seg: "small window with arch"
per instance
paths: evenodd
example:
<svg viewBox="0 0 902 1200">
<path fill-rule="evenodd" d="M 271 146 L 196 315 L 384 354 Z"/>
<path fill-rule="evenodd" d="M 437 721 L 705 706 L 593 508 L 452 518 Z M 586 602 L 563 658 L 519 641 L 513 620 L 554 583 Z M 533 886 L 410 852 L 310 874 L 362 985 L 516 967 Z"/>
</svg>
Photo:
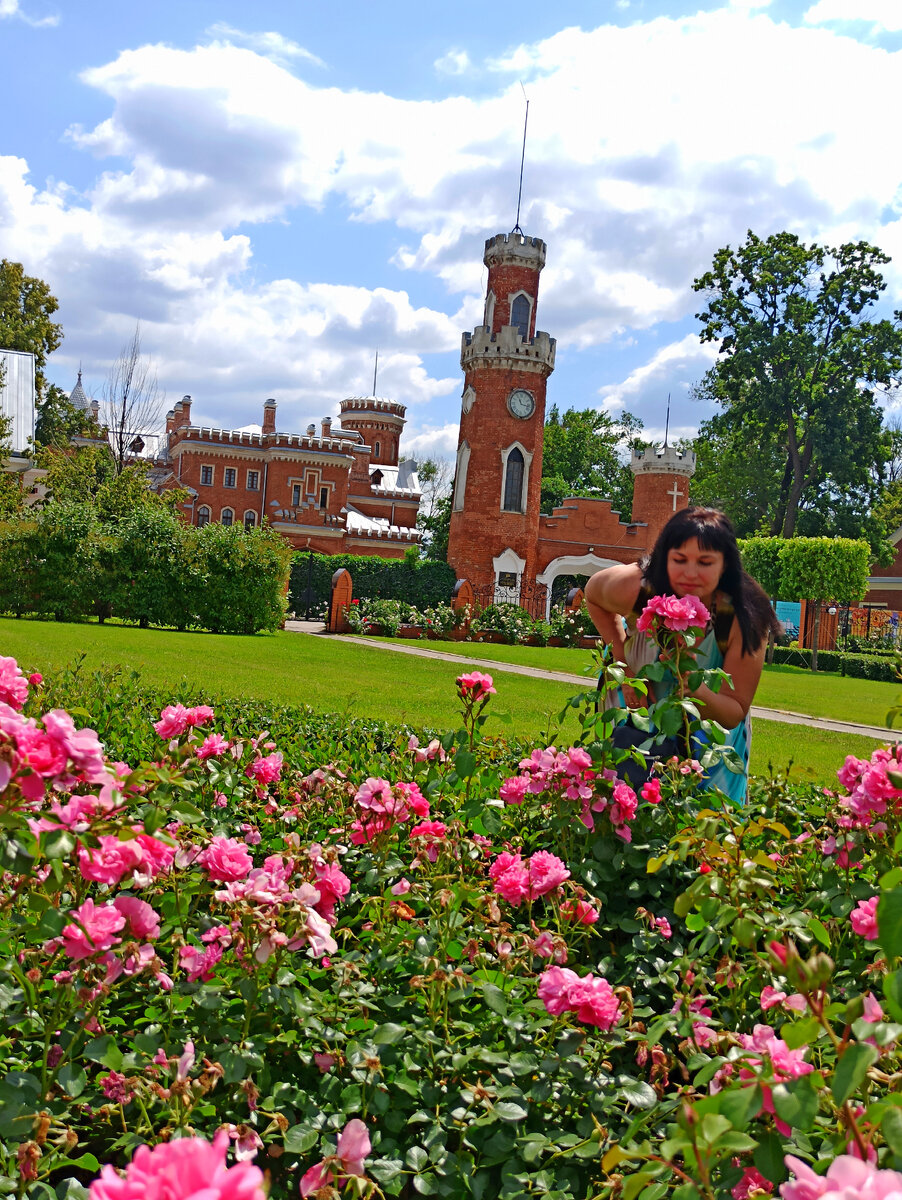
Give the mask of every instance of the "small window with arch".
<svg viewBox="0 0 902 1200">
<path fill-rule="evenodd" d="M 234 522 L 234 511 L 230 508 L 224 508 L 221 513 L 221 524 L 224 526 L 232 526 Z"/>
<path fill-rule="evenodd" d="M 201 528 L 207 525 L 210 521 L 210 509 L 206 506 L 202 506 L 198 509 L 197 518 L 197 526 Z"/>
<path fill-rule="evenodd" d="M 519 294 L 513 301 L 511 312 L 511 324 L 517 327 L 520 336 L 524 339 L 528 339 L 531 308 L 529 300 L 524 294 Z"/>
<path fill-rule="evenodd" d="M 257 519 L 257 515 L 255 511 L 251 510 L 247 510 L 244 514 L 243 522 L 245 530 L 249 530 L 256 527 Z"/>
<path fill-rule="evenodd" d="M 519 448 L 515 447 L 507 456 L 503 502 L 502 506 L 505 511 L 516 512 L 523 512 L 523 507 L 522 497 L 525 462 L 523 454 Z"/>
</svg>

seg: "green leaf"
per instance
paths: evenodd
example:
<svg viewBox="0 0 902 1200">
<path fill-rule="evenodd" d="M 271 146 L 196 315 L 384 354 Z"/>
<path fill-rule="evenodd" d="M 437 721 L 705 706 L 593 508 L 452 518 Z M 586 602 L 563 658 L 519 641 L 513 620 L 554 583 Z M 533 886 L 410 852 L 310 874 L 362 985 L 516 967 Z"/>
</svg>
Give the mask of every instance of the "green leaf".
<svg viewBox="0 0 902 1200">
<path fill-rule="evenodd" d="M 884 998 L 890 1015 L 897 1021 L 902 1021 L 902 969 L 898 969 L 885 977 L 883 984 Z"/>
<path fill-rule="evenodd" d="M 772 1089 L 774 1107 L 778 1117 L 793 1128 L 806 1131 L 812 1128 L 819 1106 L 818 1094 L 812 1083 L 810 1074 L 793 1080 L 789 1083 L 775 1085 Z"/>
<path fill-rule="evenodd" d="M 502 1016 L 506 1016 L 508 1012 L 508 1003 L 504 995 L 498 987 L 490 983 L 483 984 L 483 994 L 485 1002 L 489 1009 Z"/>
<path fill-rule="evenodd" d="M 476 755 L 468 749 L 461 747 L 454 756 L 454 770 L 460 778 L 468 778 L 472 776 L 476 770 L 477 760 Z"/>
<path fill-rule="evenodd" d="M 895 1155 L 902 1157 L 902 1110 L 894 1106 L 885 1113 L 880 1124 L 880 1129 L 885 1141 Z"/>
<path fill-rule="evenodd" d="M 902 958 L 902 888 L 897 888 L 887 893 L 882 893 L 877 906 L 878 942 L 890 961 L 897 958 Z"/>
<path fill-rule="evenodd" d="M 787 1178 L 787 1171 L 784 1164 L 784 1146 L 781 1138 L 773 1132 L 769 1132 L 762 1135 L 759 1140 L 758 1146 L 753 1155 L 753 1162 L 758 1169 L 771 1183 L 778 1184 Z"/>
<path fill-rule="evenodd" d="M 373 1042 L 377 1045 L 390 1045 L 394 1044 L 403 1038 L 408 1032 L 407 1027 L 394 1023 L 387 1023 L 377 1027 L 373 1034 Z"/>
<path fill-rule="evenodd" d="M 176 800 L 170 807 L 169 812 L 170 816 L 175 818 L 185 823 L 196 823 L 203 820 L 203 813 L 196 806 L 185 800 Z"/>
<path fill-rule="evenodd" d="M 837 1105 L 843 1105 L 863 1082 L 868 1069 L 878 1057 L 878 1052 L 875 1047 L 862 1043 L 849 1043 L 837 1064 L 831 1087 L 831 1092 Z"/>
<path fill-rule="evenodd" d="M 785 1024 L 781 1029 L 781 1037 L 791 1049 L 797 1049 L 801 1046 L 809 1044 L 816 1039 L 821 1028 L 819 1021 L 815 1018 L 811 1017 Z"/>
<path fill-rule="evenodd" d="M 75 1098 L 82 1094 L 87 1084 L 87 1075 L 79 1066 L 67 1063 L 62 1066 L 57 1075 L 57 1079 L 60 1085 L 70 1097 Z"/>
<path fill-rule="evenodd" d="M 626 1075 L 621 1075 L 617 1077 L 618 1092 L 626 1102 L 639 1109 L 652 1109 L 657 1102 L 657 1096 L 653 1088 L 645 1082 Z"/>
<path fill-rule="evenodd" d="M 826 949 L 830 949 L 831 941 L 828 930 L 817 917 L 810 915 L 808 919 L 808 927 L 815 937 Z"/>
<path fill-rule="evenodd" d="M 286 1129 L 283 1140 L 286 1152 L 297 1154 L 305 1154 L 316 1145 L 319 1138 L 318 1131 L 307 1126 L 299 1124 Z"/>
<path fill-rule="evenodd" d="M 83 1052 L 85 1058 L 117 1071 L 121 1068 L 123 1057 L 115 1042 L 114 1038 L 109 1035 L 105 1035 L 88 1042 Z"/>
<path fill-rule="evenodd" d="M 502 1121 L 515 1122 L 524 1120 L 528 1114 L 528 1110 L 521 1105 L 513 1101 L 506 1101 L 502 1100 L 497 1102 L 493 1105 L 493 1111 Z"/>
</svg>

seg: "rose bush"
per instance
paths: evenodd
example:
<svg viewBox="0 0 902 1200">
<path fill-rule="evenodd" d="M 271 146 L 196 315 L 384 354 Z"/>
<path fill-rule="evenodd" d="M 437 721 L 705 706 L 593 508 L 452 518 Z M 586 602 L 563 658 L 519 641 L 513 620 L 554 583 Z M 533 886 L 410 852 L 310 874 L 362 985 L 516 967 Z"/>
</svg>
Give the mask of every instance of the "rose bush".
<svg viewBox="0 0 902 1200">
<path fill-rule="evenodd" d="M 895 748 L 845 763 L 830 793 L 776 779 L 757 784 L 743 813 L 722 807 L 691 764 L 667 763 L 639 796 L 615 777 L 608 712 L 582 699 L 583 734 L 577 746 L 514 747 L 487 736 L 496 683 L 478 671 L 460 677 L 461 728 L 444 734 L 357 727 L 181 695 L 150 706 L 137 681 L 28 680 L 17 664 L 3 660 L 0 734 L 2 1077 L 0 1081 L 0 1187 L 22 1197 L 190 1196 L 203 1184 L 214 1198 L 302 1194 L 580 1197 L 745 1196 L 890 1195 L 902 1163 L 902 870 L 899 866 L 902 787 Z"/>
</svg>

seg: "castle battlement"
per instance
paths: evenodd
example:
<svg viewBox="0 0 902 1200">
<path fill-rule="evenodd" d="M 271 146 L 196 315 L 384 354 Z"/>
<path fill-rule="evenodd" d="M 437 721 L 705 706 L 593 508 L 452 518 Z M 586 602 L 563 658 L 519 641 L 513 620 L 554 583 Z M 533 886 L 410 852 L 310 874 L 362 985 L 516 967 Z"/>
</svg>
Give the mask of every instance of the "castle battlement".
<svg viewBox="0 0 902 1200">
<path fill-rule="evenodd" d="M 538 330 L 533 338 L 524 339 L 520 334 L 517 326 L 502 326 L 498 334 L 492 334 L 490 326 L 479 326 L 471 333 L 464 332 L 462 336 L 461 355 L 461 366 L 466 372 L 477 362 L 482 366 L 516 368 L 550 374 L 554 367 L 557 340 Z"/>
<path fill-rule="evenodd" d="M 674 474 L 689 478 L 694 474 L 696 463 L 695 453 L 690 450 L 679 450 L 673 447 L 665 446 L 642 450 L 631 450 L 630 468 L 634 475 L 657 474 Z"/>
<path fill-rule="evenodd" d="M 356 416 L 370 413 L 384 419 L 386 415 L 403 420 L 406 414 L 406 406 L 395 401 L 369 396 L 371 397 L 350 397 L 340 401 L 340 410 L 342 415 Z"/>
<path fill-rule="evenodd" d="M 525 266 L 540 270 L 544 267 L 547 247 L 544 241 L 536 237 L 528 237 L 515 231 L 507 234 L 498 234 L 486 240 L 484 256 L 484 262 L 487 267 L 504 264 Z"/>
</svg>

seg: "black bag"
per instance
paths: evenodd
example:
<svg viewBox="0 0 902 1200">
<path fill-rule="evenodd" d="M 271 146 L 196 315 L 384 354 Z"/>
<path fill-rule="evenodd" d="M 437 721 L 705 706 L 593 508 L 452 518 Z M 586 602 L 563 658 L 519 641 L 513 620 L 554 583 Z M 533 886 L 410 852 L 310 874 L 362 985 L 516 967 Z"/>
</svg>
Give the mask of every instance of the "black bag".
<svg viewBox="0 0 902 1200">
<path fill-rule="evenodd" d="M 637 727 L 629 719 L 614 727 L 611 737 L 612 744 L 618 749 L 632 749 L 641 746 L 652 738 L 656 738 L 647 750 L 639 751 L 646 761 L 640 762 L 630 755 L 625 756 L 615 767 L 618 777 L 629 784 L 636 792 L 649 780 L 659 776 L 654 767 L 656 762 L 668 760 L 675 756 L 681 760 L 689 756 L 684 734 L 671 737 L 663 737 Z"/>
</svg>

